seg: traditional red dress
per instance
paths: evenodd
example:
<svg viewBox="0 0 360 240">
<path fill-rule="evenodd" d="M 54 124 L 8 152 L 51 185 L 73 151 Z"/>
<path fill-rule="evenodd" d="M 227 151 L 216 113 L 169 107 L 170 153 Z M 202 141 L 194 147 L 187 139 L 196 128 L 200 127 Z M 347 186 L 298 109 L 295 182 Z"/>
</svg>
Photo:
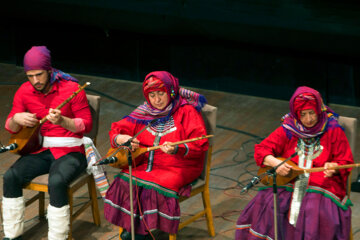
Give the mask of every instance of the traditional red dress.
<svg viewBox="0 0 360 240">
<path fill-rule="evenodd" d="M 178 200 L 179 192 L 184 186 L 188 185 L 198 178 L 202 171 L 203 165 L 204 155 L 208 147 L 208 143 L 207 139 L 200 140 L 179 145 L 176 154 L 171 155 L 163 152 L 160 149 L 143 154 L 136 159 L 136 166 L 133 166 L 133 184 L 138 186 L 133 189 L 134 197 L 135 231 L 139 234 L 146 234 L 148 230 L 156 228 L 171 233 L 177 233 L 180 216 L 180 210 Z M 150 127 L 139 135 L 137 138 L 140 142 L 140 147 L 145 147 L 163 144 L 165 141 L 174 142 L 202 136 L 207 134 L 201 114 L 191 105 L 186 104 L 179 107 L 166 122 L 160 123 Z M 130 232 L 130 217 L 129 188 L 128 184 L 129 178 L 128 169 L 124 169 L 116 176 L 114 181 L 107 192 L 104 207 L 104 213 L 105 217 L 109 222 L 122 227 Z M 116 147 L 114 140 L 118 134 L 125 134 L 133 136 L 147 125 L 136 123 L 127 118 L 112 124 L 111 130 L 109 133 L 112 146 Z M 144 217 L 146 225 L 141 221 Z"/>
<path fill-rule="evenodd" d="M 346 186 L 347 178 L 351 169 L 339 169 L 339 174 L 325 178 L 323 172 L 314 172 L 305 177 L 302 186 L 297 187 L 294 180 L 285 186 L 280 186 L 278 190 L 278 226 L 280 239 L 324 239 L 348 239 L 350 228 L 351 215 L 350 202 L 346 195 Z M 335 162 L 339 165 L 352 164 L 353 158 L 349 144 L 344 132 L 335 119 L 329 119 L 326 131 L 311 144 L 314 151 L 308 154 L 306 145 L 300 150 L 305 150 L 291 160 L 301 167 L 323 167 L 326 162 Z M 273 205 L 273 191 L 271 187 L 261 190 L 250 202 L 243 211 L 237 222 L 236 239 L 270 239 L 274 238 Z M 268 137 L 255 147 L 255 158 L 257 165 L 264 167 L 263 160 L 267 155 L 277 156 L 286 158 L 293 154 L 303 143 L 299 138 L 291 134 L 289 130 L 283 127 L 279 127 Z M 299 194 L 303 194 L 299 201 L 295 199 Z M 297 201 L 300 206 L 293 204 Z"/>
</svg>

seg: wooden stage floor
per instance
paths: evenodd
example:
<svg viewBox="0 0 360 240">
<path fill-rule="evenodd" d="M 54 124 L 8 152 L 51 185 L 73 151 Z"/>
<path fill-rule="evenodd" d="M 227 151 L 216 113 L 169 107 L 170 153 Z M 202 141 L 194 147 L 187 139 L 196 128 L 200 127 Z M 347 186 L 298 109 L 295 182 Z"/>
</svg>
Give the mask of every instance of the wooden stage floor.
<svg viewBox="0 0 360 240">
<path fill-rule="evenodd" d="M 177 239 L 210 239 L 219 240 L 234 239 L 236 221 L 242 210 L 252 197 L 256 195 L 258 185 L 246 194 L 241 195 L 240 191 L 249 181 L 258 169 L 253 160 L 253 150 L 254 144 L 274 130 L 279 124 L 281 116 L 288 112 L 288 102 L 284 101 L 199 89 L 194 89 L 206 96 L 210 105 L 218 106 L 217 125 L 210 180 L 210 191 L 216 236 L 212 238 L 208 236 L 206 222 L 204 218 L 179 231 Z M 109 148 L 108 132 L 112 122 L 117 121 L 132 111 L 135 107 L 143 102 L 141 84 L 123 80 L 72 74 L 79 79 L 81 84 L 88 81 L 92 84 L 86 89 L 87 93 L 101 95 L 100 123 L 97 144 L 98 149 L 103 156 Z M 10 110 L 13 96 L 20 83 L 26 80 L 23 73 L 23 69 L 9 64 L 0 64 L 0 121 L 0 142 L 6 145 L 10 136 L 4 129 L 5 120 Z M 98 193 L 98 200 L 101 212 L 101 226 L 97 227 L 93 224 L 90 209 L 83 214 L 73 223 L 73 239 L 79 240 L 118 239 L 118 227 L 112 225 L 103 218 L 103 201 Z M 36 203 L 26 209 L 25 218 L 26 218 L 24 239 L 34 240 L 47 239 L 47 220 L 40 220 L 37 215 L 38 207 Z M 353 227 L 354 239 L 360 239 L 360 193 L 352 192 L 351 198 L 354 204 L 352 221 Z M 181 203 L 182 216 L 187 217 L 203 205 L 199 197 Z M 0 154 L 0 185 L 2 186 L 2 176 L 18 156 L 8 152 Z M 329 105 L 341 115 L 360 118 L 360 108 L 336 105 Z M 358 127 L 357 141 L 355 159 L 359 159 L 360 147 L 360 127 Z M 87 195 L 87 190 L 84 188 L 74 202 L 76 206 L 83 201 L 83 197 Z M 118 170 L 107 166 L 107 171 L 110 182 Z M 168 239 L 168 235 L 160 232 L 155 232 L 156 239 Z M 28 199 L 33 193 L 26 190 L 23 195 Z M 357 169 L 354 169 L 353 180 L 357 175 Z M 0 226 L 0 238 L 4 235 Z M 2 196 L 2 188 L 0 189 L 0 196 Z"/>
</svg>

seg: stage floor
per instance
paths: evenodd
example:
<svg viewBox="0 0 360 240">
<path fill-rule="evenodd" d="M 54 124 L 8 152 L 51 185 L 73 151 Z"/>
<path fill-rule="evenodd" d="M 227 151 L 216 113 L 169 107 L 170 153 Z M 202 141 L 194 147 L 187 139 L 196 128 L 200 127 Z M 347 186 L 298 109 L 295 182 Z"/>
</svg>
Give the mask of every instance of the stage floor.
<svg viewBox="0 0 360 240">
<path fill-rule="evenodd" d="M 179 231 L 177 239 L 212 239 L 219 240 L 234 239 L 236 221 L 242 210 L 255 195 L 260 184 L 242 196 L 239 192 L 249 181 L 258 169 L 253 160 L 253 146 L 279 126 L 281 116 L 288 112 L 288 102 L 284 101 L 201 89 L 193 89 L 206 96 L 209 104 L 218 107 L 217 124 L 211 169 L 210 184 L 210 192 L 216 235 L 213 239 L 208 235 L 205 217 Z M 92 82 L 86 90 L 87 93 L 101 96 L 101 105 L 99 133 L 97 139 L 97 149 L 104 156 L 109 148 L 108 132 L 112 123 L 133 111 L 134 107 L 144 102 L 140 83 L 123 80 L 73 74 L 81 83 Z M 4 129 L 5 120 L 10 110 L 13 96 L 20 83 L 26 81 L 22 68 L 7 64 L 0 64 L 0 122 L 0 142 L 6 146 L 10 136 Z M 90 209 L 86 211 L 73 223 L 73 239 L 79 240 L 118 239 L 118 227 L 111 224 L 103 218 L 103 201 L 98 193 L 98 200 L 101 213 L 101 226 L 97 227 L 93 224 Z M 47 239 L 47 221 L 38 219 L 38 205 L 34 204 L 26 209 L 25 218 L 26 218 L 24 239 L 34 240 Z M 352 220 L 354 239 L 360 239 L 360 193 L 352 192 L 351 199 L 354 204 Z M 199 196 L 181 203 L 182 216 L 186 218 L 202 206 L 202 202 Z M 18 156 L 8 152 L 0 154 L 0 185 L 2 185 L 2 176 Z M 341 115 L 360 119 L 360 108 L 331 104 L 332 108 Z M 358 127 L 355 158 L 358 163 L 360 149 L 360 127 Z M 75 207 L 83 201 L 83 197 L 87 195 L 87 189 L 84 188 L 75 200 Z M 111 182 L 118 170 L 107 166 L 108 177 Z M 168 235 L 160 232 L 155 232 L 156 239 L 168 239 Z M 24 194 L 25 198 L 30 198 L 34 194 L 26 190 Z M 353 176 L 353 181 L 359 173 L 355 168 Z M 4 235 L 0 226 L 0 238 Z M 2 196 L 2 188 L 0 189 L 0 196 Z"/>
</svg>

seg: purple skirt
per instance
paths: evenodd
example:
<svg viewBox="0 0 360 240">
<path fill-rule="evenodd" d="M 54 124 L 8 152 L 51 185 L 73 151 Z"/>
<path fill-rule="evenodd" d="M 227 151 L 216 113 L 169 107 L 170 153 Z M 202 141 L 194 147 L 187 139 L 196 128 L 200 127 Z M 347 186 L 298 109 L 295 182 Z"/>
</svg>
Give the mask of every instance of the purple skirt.
<svg viewBox="0 0 360 240">
<path fill-rule="evenodd" d="M 178 199 L 171 197 L 167 197 L 159 193 L 153 189 L 148 189 L 138 186 L 137 189 L 133 183 L 133 197 L 134 223 L 135 233 L 145 235 L 152 229 L 159 229 L 162 231 L 169 233 L 177 233 L 180 220 L 180 208 Z M 129 232 L 131 231 L 131 215 L 130 206 L 129 183 L 121 178 L 116 177 L 107 192 L 104 202 L 104 215 L 107 220 L 113 224 L 121 227 L 125 229 Z"/>
<path fill-rule="evenodd" d="M 348 240 L 351 226 L 351 209 L 344 210 L 337 206 L 333 200 L 318 193 L 308 192 L 304 196 L 295 228 L 288 222 L 288 217 L 290 206 L 292 193 L 283 188 L 279 188 L 277 196 L 278 200 L 278 240 L 285 240 L 291 239 L 298 240 L 328 240 L 332 239 L 341 240 Z M 272 188 L 261 191 L 253 198 L 245 208 L 237 221 L 235 237 L 236 240 L 244 240 L 275 239 L 274 230 L 274 220 L 273 195 Z"/>
</svg>

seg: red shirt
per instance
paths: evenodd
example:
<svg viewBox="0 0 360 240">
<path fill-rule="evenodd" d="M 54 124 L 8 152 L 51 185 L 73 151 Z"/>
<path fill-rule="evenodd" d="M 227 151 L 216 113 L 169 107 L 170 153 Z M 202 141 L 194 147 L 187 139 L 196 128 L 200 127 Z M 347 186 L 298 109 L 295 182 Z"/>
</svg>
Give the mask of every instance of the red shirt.
<svg viewBox="0 0 360 240">
<path fill-rule="evenodd" d="M 30 82 L 26 82 L 22 84 L 15 94 L 12 109 L 7 119 L 8 120 L 13 117 L 14 114 L 24 112 L 36 113 L 36 115 L 39 120 L 45 117 L 48 113 L 50 108 L 55 108 L 63 102 L 79 89 L 79 84 L 71 81 L 62 80 L 53 83 L 51 90 L 46 95 L 38 91 L 32 86 Z M 82 91 L 60 109 L 62 115 L 72 119 L 76 118 L 81 119 L 85 127 L 79 132 L 74 133 L 58 125 L 54 125 L 49 121 L 47 121 L 41 125 L 40 132 L 42 136 L 57 137 L 68 137 L 83 138 L 83 133 L 91 131 L 92 125 L 92 119 L 90 110 L 86 96 L 85 91 Z M 49 149 L 55 158 L 55 160 L 71 152 L 80 152 L 84 153 L 84 147 L 83 146 L 69 147 L 59 147 L 43 148 L 33 153 L 37 153 Z M 14 133 L 10 129 L 5 126 L 5 127 L 10 133 Z"/>
<path fill-rule="evenodd" d="M 173 155 L 164 153 L 159 149 L 154 151 L 154 154 L 151 171 L 146 171 L 149 165 L 149 152 L 139 156 L 136 160 L 137 164 L 132 171 L 133 175 L 147 182 L 153 187 L 153 183 L 177 192 L 182 187 L 198 178 L 202 171 L 205 153 L 208 148 L 208 140 L 204 139 L 179 145 L 177 153 Z M 191 105 L 183 105 L 172 115 L 172 119 L 168 120 L 161 135 L 159 145 L 161 145 L 166 141 L 171 142 L 175 142 L 192 138 L 199 137 L 206 135 L 206 130 L 203 118 L 199 112 Z M 131 122 L 126 119 L 123 119 L 112 124 L 109 134 L 112 147 L 116 147 L 113 141 L 118 134 L 126 134 L 133 136 L 146 126 L 144 125 Z M 140 142 L 140 147 L 154 146 L 156 132 L 151 126 L 137 137 Z M 129 172 L 125 168 L 123 172 Z"/>
<path fill-rule="evenodd" d="M 354 164 L 352 153 L 348 141 L 344 132 L 339 125 L 327 129 L 320 138 L 320 145 L 323 146 L 323 150 L 319 156 L 313 160 L 312 167 L 323 167 L 326 162 L 335 162 L 339 165 Z M 276 157 L 282 157 L 286 158 L 292 155 L 295 151 L 298 142 L 298 138 L 293 136 L 289 138 L 290 134 L 287 134 L 286 130 L 282 127 L 279 127 L 259 144 L 255 145 L 255 159 L 258 166 L 264 167 L 263 160 L 267 155 L 272 155 Z M 347 178 L 352 168 L 347 168 L 345 169 L 340 169 L 339 174 L 331 177 L 325 178 L 323 172 L 314 172 L 310 174 L 308 186 L 316 186 L 327 190 L 338 196 L 342 200 L 346 194 L 346 188 Z M 297 156 L 290 160 L 297 164 L 298 164 L 299 157 Z"/>
</svg>

